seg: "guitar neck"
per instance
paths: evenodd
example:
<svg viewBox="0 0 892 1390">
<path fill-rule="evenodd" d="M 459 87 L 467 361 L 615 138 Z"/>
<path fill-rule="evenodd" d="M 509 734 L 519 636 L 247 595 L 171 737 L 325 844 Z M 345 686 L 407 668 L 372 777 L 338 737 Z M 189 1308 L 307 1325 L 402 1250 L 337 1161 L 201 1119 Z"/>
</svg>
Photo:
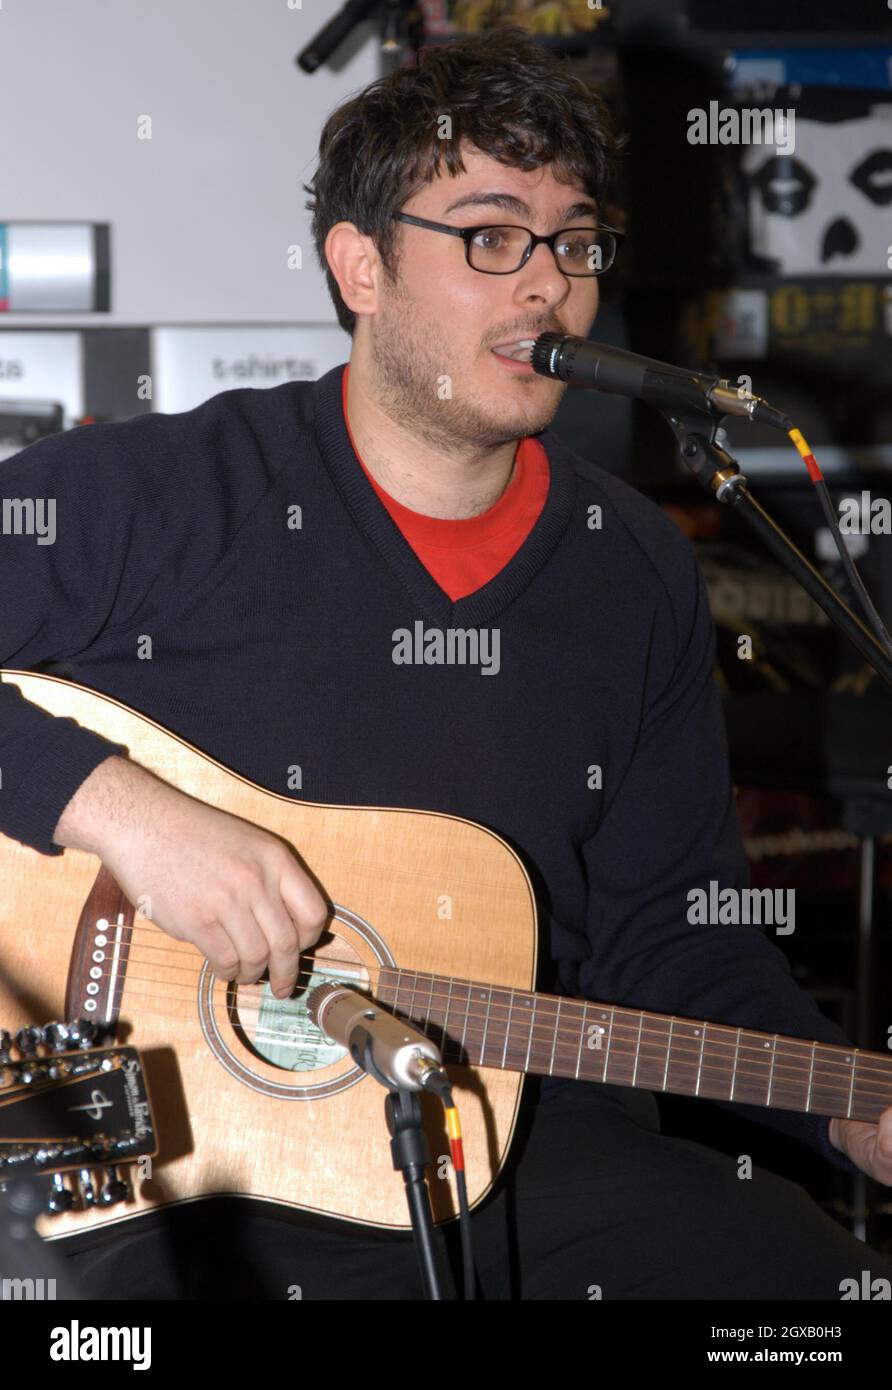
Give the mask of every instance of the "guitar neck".
<svg viewBox="0 0 892 1390">
<path fill-rule="evenodd" d="M 875 1122 L 882 1110 L 892 1104 L 892 1059 L 880 1053 L 615 1006 L 516 990 L 418 972 L 386 968 L 381 970 L 375 998 L 399 1015 L 413 1021 L 439 1044 L 445 1059 L 513 1071 L 588 1080 L 760 1106 Z"/>
</svg>

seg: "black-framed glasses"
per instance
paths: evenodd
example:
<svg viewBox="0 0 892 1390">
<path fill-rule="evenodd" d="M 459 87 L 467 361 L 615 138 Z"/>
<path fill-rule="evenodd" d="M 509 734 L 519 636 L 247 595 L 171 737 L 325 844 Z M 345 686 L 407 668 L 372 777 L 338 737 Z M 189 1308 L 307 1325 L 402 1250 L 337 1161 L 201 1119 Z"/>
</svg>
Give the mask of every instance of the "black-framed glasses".
<svg viewBox="0 0 892 1390">
<path fill-rule="evenodd" d="M 516 225 L 484 224 L 461 228 L 398 212 L 391 215 L 394 219 L 415 226 L 459 237 L 464 240 L 466 260 L 471 268 L 486 274 L 512 274 L 519 270 L 529 259 L 537 245 L 541 243 L 550 246 L 560 272 L 569 276 L 592 277 L 603 273 L 613 265 L 617 251 L 625 240 L 625 234 L 613 229 L 602 227 L 573 227 L 560 230 L 550 235 L 537 235 L 530 229 Z"/>
</svg>

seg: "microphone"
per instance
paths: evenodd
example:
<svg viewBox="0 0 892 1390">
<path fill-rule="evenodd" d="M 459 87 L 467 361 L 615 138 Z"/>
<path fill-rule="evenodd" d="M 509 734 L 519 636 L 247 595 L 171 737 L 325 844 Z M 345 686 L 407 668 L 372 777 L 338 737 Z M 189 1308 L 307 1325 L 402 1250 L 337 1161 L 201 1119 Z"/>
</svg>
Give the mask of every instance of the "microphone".
<svg viewBox="0 0 892 1390">
<path fill-rule="evenodd" d="M 439 1092 L 448 1083 L 440 1052 L 427 1036 L 385 1010 L 380 1009 L 373 1001 L 344 986 L 330 983 L 316 987 L 307 997 L 307 1010 L 312 1021 L 326 1035 L 347 1048 L 356 1063 L 388 1089 L 401 1088 L 414 1091 L 429 1089 Z"/>
<path fill-rule="evenodd" d="M 794 427 L 786 415 L 761 398 L 747 393 L 742 395 L 719 376 L 692 371 L 614 347 L 571 335 L 545 333 L 538 337 L 533 346 L 530 359 L 533 369 L 541 375 L 562 380 L 571 386 L 583 387 L 639 399 L 671 413 L 690 408 L 717 416 L 738 415 L 788 431 Z"/>
<path fill-rule="evenodd" d="M 378 0 L 347 0 L 341 9 L 310 42 L 301 52 L 295 60 L 298 66 L 306 73 L 312 75 L 345 39 L 356 25 L 366 20 L 377 6 Z"/>
</svg>

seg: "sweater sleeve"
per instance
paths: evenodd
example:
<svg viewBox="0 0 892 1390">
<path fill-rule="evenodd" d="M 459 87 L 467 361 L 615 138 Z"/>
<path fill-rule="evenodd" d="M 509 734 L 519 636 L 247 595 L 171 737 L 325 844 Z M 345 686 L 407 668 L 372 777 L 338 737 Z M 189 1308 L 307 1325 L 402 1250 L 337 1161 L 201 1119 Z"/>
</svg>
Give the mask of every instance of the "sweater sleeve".
<svg viewBox="0 0 892 1390">
<path fill-rule="evenodd" d="M 128 494 L 126 466 L 112 467 L 108 426 L 87 426 L 33 443 L 1 466 L 2 497 L 8 502 L 6 523 L 0 531 L 0 667 L 32 670 L 87 649 L 114 615 L 126 566 L 127 526 L 122 522 Z M 23 698 L 17 687 L 0 682 L 0 832 L 47 855 L 60 855 L 63 849 L 52 842 L 52 834 L 65 805 L 90 772 L 108 756 L 128 751 L 69 719 L 55 717 Z"/>
<path fill-rule="evenodd" d="M 226 408 L 235 391 L 182 415 L 147 415 L 120 422 L 83 426 L 36 442 L 0 465 L 0 495 L 6 504 L 0 535 L 0 668 L 34 671 L 52 662 L 89 658 L 106 634 L 155 619 L 213 568 L 265 486 L 250 433 L 237 409 Z M 50 856 L 63 852 L 51 838 L 66 803 L 90 772 L 109 755 L 128 752 L 67 718 L 55 717 L 23 698 L 17 687 L 0 681 L 0 832 Z"/>
<path fill-rule="evenodd" d="M 0 832 L 46 855 L 61 855 L 64 849 L 52 841 L 52 835 L 64 809 L 77 789 L 96 767 L 111 755 L 127 756 L 127 749 L 106 739 L 68 718 L 55 717 L 23 698 L 16 687 L 0 682 L 0 766 L 3 772 L 3 783 L 0 795 Z"/>
<path fill-rule="evenodd" d="M 749 887 L 749 872 L 731 787 L 725 724 L 713 671 L 715 636 L 705 588 L 688 541 L 679 533 L 669 542 L 673 561 L 663 600 L 655 614 L 648 668 L 648 693 L 635 750 L 613 786 L 604 785 L 608 800 L 598 831 L 582 846 L 589 879 L 589 935 L 592 955 L 581 969 L 580 986 L 585 997 L 635 1008 L 851 1046 L 850 1042 L 794 981 L 786 957 L 758 925 L 693 925 L 688 919 L 691 889 Z M 727 1102 L 715 1102 L 803 1141 L 847 1173 L 859 1171 L 829 1140 L 829 1117 Z"/>
</svg>

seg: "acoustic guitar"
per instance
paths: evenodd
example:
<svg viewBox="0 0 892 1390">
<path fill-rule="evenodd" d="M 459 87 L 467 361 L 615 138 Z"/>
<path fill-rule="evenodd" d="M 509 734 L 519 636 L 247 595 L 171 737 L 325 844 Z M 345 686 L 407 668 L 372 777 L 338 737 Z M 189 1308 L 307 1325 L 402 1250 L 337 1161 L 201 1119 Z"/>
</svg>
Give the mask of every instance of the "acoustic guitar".
<svg viewBox="0 0 892 1390">
<path fill-rule="evenodd" d="M 341 981 L 423 1029 L 442 1047 L 462 1117 L 470 1205 L 482 1202 L 503 1165 L 512 1139 L 524 1073 L 538 1073 L 871 1121 L 892 1103 L 892 1058 L 880 1053 L 534 992 L 538 926 L 532 887 L 521 860 L 497 834 L 459 817 L 416 810 L 311 804 L 266 791 L 114 699 L 57 677 L 7 670 L 0 677 L 52 715 L 65 716 L 128 748 L 131 758 L 184 792 L 284 838 L 321 885 L 334 910 L 323 938 L 302 960 L 297 988 L 288 1000 L 276 1000 L 265 983 L 240 987 L 217 977 L 193 946 L 170 938 L 130 904 L 98 857 L 71 849 L 53 858 L 0 836 L 0 1080 L 16 1041 L 43 1054 L 39 1036 L 20 1032 L 36 1019 L 85 1020 L 97 1041 L 139 1048 L 155 1118 L 157 1153 L 125 1169 L 128 1181 L 76 1189 L 72 1209 L 42 1218 L 41 1233 L 56 1238 L 211 1194 L 237 1194 L 396 1231 L 408 1225 L 402 1180 L 391 1163 L 384 1113 L 385 1091 L 310 1022 L 306 996 L 318 983 Z M 456 1215 L 442 1115 L 432 1097 L 430 1102 L 431 1196 L 439 1222 Z M 117 1195 L 107 1203 L 95 1197 L 106 1189 Z"/>
</svg>

